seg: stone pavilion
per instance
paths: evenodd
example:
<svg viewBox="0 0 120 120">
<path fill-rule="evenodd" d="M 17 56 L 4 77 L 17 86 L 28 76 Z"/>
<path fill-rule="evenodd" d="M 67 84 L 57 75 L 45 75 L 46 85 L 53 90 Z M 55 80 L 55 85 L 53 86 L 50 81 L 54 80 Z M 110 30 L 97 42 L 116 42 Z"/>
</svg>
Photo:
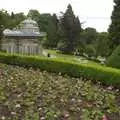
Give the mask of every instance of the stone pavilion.
<svg viewBox="0 0 120 120">
<path fill-rule="evenodd" d="M 30 18 L 27 19 L 20 23 L 19 27 L 12 29 L 14 30 L 5 29 L 3 32 L 4 38 L 3 36 L 2 43 L 2 50 L 8 53 L 13 53 L 11 54 L 16 53 L 21 54 L 34 55 L 38 55 L 42 53 L 42 50 L 41 41 L 46 35 L 46 33 L 44 32 L 40 32 L 38 26 L 37 22 L 33 20 Z"/>
</svg>

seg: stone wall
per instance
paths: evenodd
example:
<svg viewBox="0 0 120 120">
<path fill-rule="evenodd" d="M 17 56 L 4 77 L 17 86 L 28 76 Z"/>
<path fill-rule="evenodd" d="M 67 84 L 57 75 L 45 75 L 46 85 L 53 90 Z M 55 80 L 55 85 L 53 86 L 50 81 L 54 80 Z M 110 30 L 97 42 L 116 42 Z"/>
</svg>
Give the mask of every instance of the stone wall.
<svg viewBox="0 0 120 120">
<path fill-rule="evenodd" d="M 2 50 L 7 52 L 8 53 L 17 53 L 31 55 L 35 55 L 43 53 L 42 52 L 42 47 L 38 41 L 37 39 L 3 39 L 2 42 Z"/>
</svg>

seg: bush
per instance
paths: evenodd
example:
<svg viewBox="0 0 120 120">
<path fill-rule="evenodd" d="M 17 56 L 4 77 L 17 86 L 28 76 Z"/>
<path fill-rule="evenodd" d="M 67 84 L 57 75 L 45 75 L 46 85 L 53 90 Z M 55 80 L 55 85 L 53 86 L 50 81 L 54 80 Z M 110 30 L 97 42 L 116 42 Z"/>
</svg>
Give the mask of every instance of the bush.
<svg viewBox="0 0 120 120">
<path fill-rule="evenodd" d="M 118 46 L 113 52 L 110 57 L 109 57 L 107 61 L 107 65 L 112 67 L 119 68 L 120 70 L 120 46 Z"/>
<path fill-rule="evenodd" d="M 83 77 L 87 79 L 89 79 L 95 81 L 95 82 L 100 80 L 103 84 L 109 85 L 113 85 L 117 87 L 120 87 L 120 70 L 115 69 L 113 68 L 105 67 L 100 65 L 94 64 L 84 64 L 72 63 L 68 61 L 66 61 L 62 59 L 57 59 L 41 57 L 23 56 L 17 55 L 13 55 L 2 53 L 0 53 L 0 62 L 9 64 L 21 66 L 26 67 L 40 68 L 42 70 L 46 70 L 50 72 L 55 72 L 59 73 L 66 74 L 73 77 Z"/>
<path fill-rule="evenodd" d="M 85 49 L 86 55 L 87 53 L 89 57 L 96 56 L 96 50 L 93 45 L 86 45 L 86 51 Z"/>
</svg>

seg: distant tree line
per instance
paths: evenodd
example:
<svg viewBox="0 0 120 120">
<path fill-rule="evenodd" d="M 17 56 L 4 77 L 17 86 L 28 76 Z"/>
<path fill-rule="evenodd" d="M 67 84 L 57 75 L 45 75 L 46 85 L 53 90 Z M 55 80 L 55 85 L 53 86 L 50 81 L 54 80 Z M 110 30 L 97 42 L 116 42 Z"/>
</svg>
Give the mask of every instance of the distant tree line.
<svg viewBox="0 0 120 120">
<path fill-rule="evenodd" d="M 18 25 L 19 25 L 20 22 L 26 18 L 26 15 L 25 17 L 24 13 L 21 12 L 21 13 L 14 14 L 13 11 L 10 15 L 6 10 L 0 10 L 0 51 L 1 49 L 1 40 L 3 36 L 3 31 L 6 29 L 12 29 Z"/>
<path fill-rule="evenodd" d="M 19 27 L 19 23 L 28 17 L 30 17 L 34 20 L 37 21 L 40 31 L 43 31 L 47 33 L 47 36 L 41 41 L 43 46 L 46 48 L 52 49 L 56 49 L 62 52 L 63 53 L 70 54 L 83 55 L 87 54 L 89 57 L 94 56 L 94 57 L 101 56 L 105 57 L 110 55 L 117 45 L 120 44 L 120 21 L 118 18 L 120 15 L 118 11 L 120 12 L 120 5 L 119 0 L 115 0 L 116 6 L 115 4 L 114 10 L 112 14 L 112 24 L 110 25 L 109 32 L 100 32 L 102 33 L 97 32 L 95 28 L 93 28 L 89 27 L 84 29 L 80 26 L 82 26 L 81 22 L 77 16 L 76 17 L 74 13 L 71 5 L 69 4 L 65 12 L 66 13 L 61 13 L 61 16 L 58 16 L 55 14 L 46 13 L 42 14 L 37 10 L 32 9 L 28 12 L 27 16 L 23 13 L 19 13 L 15 14 L 13 11 L 10 15 L 7 11 L 3 10 L 0 11 L 0 42 L 1 40 L 3 35 L 2 34 L 3 30 L 7 28 L 12 29 L 17 26 Z"/>
</svg>

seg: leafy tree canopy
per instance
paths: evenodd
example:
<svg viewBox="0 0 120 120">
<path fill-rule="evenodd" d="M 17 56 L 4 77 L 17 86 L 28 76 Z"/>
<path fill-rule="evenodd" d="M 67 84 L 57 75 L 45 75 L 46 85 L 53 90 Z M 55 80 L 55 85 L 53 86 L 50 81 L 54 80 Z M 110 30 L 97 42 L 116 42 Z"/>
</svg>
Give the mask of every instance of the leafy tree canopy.
<svg viewBox="0 0 120 120">
<path fill-rule="evenodd" d="M 32 9 L 30 10 L 29 11 L 27 17 L 30 17 L 34 20 L 38 22 L 39 20 L 40 14 L 38 10 Z"/>
</svg>

